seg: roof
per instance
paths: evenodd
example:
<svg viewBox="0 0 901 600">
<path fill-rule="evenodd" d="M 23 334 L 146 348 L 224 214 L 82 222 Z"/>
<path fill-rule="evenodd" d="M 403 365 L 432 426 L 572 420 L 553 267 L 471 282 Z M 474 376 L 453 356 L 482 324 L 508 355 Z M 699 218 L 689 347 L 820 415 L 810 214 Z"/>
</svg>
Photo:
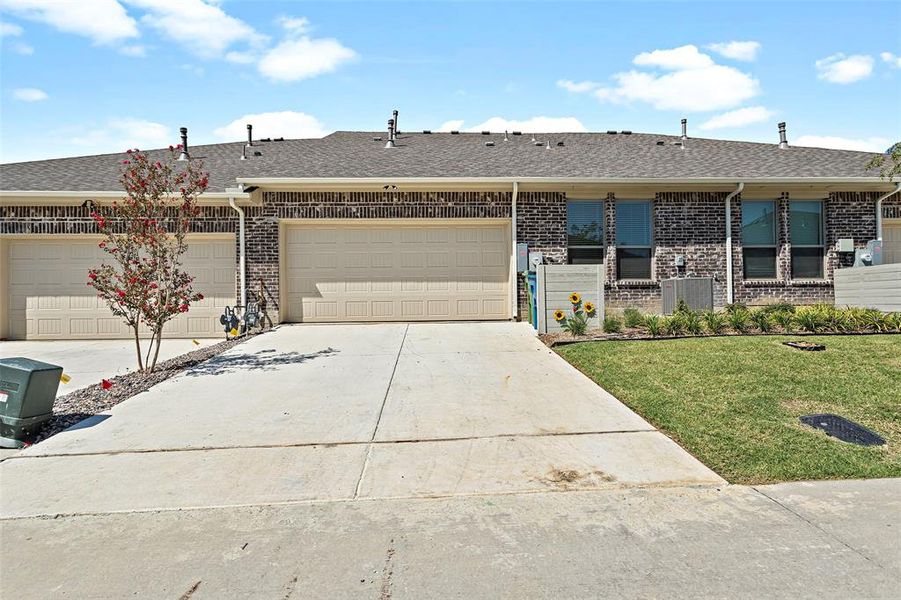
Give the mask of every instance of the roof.
<svg viewBox="0 0 901 600">
<path fill-rule="evenodd" d="M 191 157 L 202 159 L 210 175 L 210 192 L 224 192 L 226 187 L 236 187 L 236 178 L 505 178 L 520 177 L 632 179 L 669 179 L 726 178 L 743 181 L 766 178 L 871 178 L 877 175 L 863 168 L 873 153 L 792 146 L 781 150 L 776 144 L 689 138 L 681 148 L 679 137 L 650 134 L 569 133 L 533 134 L 540 146 L 532 142 L 532 134 L 512 135 L 504 142 L 504 134 L 457 133 L 401 133 L 394 149 L 385 149 L 385 132 L 356 132 L 340 131 L 319 139 L 302 139 L 253 143 L 247 160 L 240 160 L 243 141 L 191 147 Z M 0 191 L 119 191 L 118 174 L 122 153 L 0 164 Z M 255 150 L 262 156 L 251 156 Z"/>
</svg>

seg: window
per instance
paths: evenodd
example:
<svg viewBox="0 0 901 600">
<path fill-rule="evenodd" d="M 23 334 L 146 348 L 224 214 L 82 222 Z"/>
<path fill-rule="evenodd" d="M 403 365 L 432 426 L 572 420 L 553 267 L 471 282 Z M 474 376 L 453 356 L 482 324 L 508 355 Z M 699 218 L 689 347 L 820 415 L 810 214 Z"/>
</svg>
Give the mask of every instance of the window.
<svg viewBox="0 0 901 600">
<path fill-rule="evenodd" d="M 822 203 L 817 201 L 791 201 L 790 205 L 791 269 L 793 279 L 816 278 L 823 278 L 824 258 Z"/>
<path fill-rule="evenodd" d="M 651 279 L 652 232 L 652 203 L 648 201 L 619 201 L 616 205 L 616 262 L 618 279 Z"/>
<path fill-rule="evenodd" d="M 769 279 L 776 278 L 776 258 L 777 254 L 776 233 L 776 222 L 775 201 L 744 201 L 742 205 L 742 235 L 744 274 L 744 279 Z"/>
<path fill-rule="evenodd" d="M 604 203 L 595 201 L 589 202 L 567 202 L 567 231 L 568 263 L 573 264 L 602 264 L 604 259 Z"/>
</svg>

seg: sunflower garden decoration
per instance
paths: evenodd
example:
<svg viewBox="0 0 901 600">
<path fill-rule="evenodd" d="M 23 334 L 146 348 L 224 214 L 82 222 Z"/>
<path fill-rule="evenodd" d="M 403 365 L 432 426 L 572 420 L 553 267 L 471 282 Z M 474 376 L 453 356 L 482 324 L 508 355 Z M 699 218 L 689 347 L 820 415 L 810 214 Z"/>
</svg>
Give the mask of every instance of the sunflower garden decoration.
<svg viewBox="0 0 901 600">
<path fill-rule="evenodd" d="M 574 336 L 584 335 L 588 327 L 588 319 L 594 316 L 596 309 L 595 305 L 590 302 L 583 303 L 580 293 L 572 292 L 569 297 L 572 307 L 571 313 L 568 317 L 566 312 L 560 309 L 555 310 L 554 314 L 554 318 L 560 325 L 563 330 L 568 332 Z"/>
</svg>

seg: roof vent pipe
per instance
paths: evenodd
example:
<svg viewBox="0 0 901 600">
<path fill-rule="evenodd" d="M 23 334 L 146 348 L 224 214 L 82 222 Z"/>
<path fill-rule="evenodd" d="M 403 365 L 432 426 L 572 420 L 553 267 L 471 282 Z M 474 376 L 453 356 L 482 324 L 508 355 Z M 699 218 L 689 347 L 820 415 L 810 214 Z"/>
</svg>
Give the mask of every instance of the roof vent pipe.
<svg viewBox="0 0 901 600">
<path fill-rule="evenodd" d="M 247 144 L 248 148 L 253 146 L 252 137 L 252 124 L 247 124 Z"/>
<path fill-rule="evenodd" d="M 398 126 L 399 122 L 398 117 L 399 113 L 397 109 L 395 109 L 392 113 L 394 124 L 394 130 L 395 138 L 398 133 L 399 135 L 399 130 Z"/>
<path fill-rule="evenodd" d="M 394 125 L 395 123 L 394 119 L 388 119 L 388 140 L 384 148 L 396 148 L 395 139 Z"/>
<path fill-rule="evenodd" d="M 686 140 L 688 139 L 687 130 L 687 120 L 688 119 L 685 118 L 681 119 L 681 138 L 682 140 Z"/>
<path fill-rule="evenodd" d="M 781 121 L 778 125 L 779 137 L 780 139 L 779 144 L 779 148 L 783 149 L 788 147 L 786 132 L 786 123 Z"/>
<path fill-rule="evenodd" d="M 189 160 L 190 157 L 188 149 L 187 127 L 180 127 L 181 143 L 181 152 L 177 160 L 180 161 L 184 161 Z"/>
<path fill-rule="evenodd" d="M 508 134 L 507 130 L 505 130 L 504 135 L 504 140 L 505 142 L 509 141 Z"/>
<path fill-rule="evenodd" d="M 549 138 L 546 143 L 546 149 L 550 150 L 551 148 L 551 144 Z"/>
</svg>

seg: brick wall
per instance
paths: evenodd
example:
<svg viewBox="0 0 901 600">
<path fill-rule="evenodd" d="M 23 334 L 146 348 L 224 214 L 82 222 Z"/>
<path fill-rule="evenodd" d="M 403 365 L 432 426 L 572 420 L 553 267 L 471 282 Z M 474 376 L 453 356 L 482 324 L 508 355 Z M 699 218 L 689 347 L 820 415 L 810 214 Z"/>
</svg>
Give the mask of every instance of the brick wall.
<svg viewBox="0 0 901 600">
<path fill-rule="evenodd" d="M 78 234 L 98 234 L 96 226 L 91 216 L 92 209 L 79 206 L 2 206 L 0 210 L 0 234 L 51 234 L 55 235 Z M 229 207 L 201 207 L 201 215 L 192 222 L 192 233 L 230 233 L 236 231 L 237 227 L 236 213 Z"/>
<path fill-rule="evenodd" d="M 527 243 L 530 252 L 542 252 L 546 263 L 555 264 L 564 264 L 567 258 L 566 239 L 566 195 L 558 192 L 519 192 L 517 199 L 517 243 Z M 524 318 L 528 310 L 527 291 L 523 280 L 519 279 L 517 289 L 519 313 Z"/>
</svg>

